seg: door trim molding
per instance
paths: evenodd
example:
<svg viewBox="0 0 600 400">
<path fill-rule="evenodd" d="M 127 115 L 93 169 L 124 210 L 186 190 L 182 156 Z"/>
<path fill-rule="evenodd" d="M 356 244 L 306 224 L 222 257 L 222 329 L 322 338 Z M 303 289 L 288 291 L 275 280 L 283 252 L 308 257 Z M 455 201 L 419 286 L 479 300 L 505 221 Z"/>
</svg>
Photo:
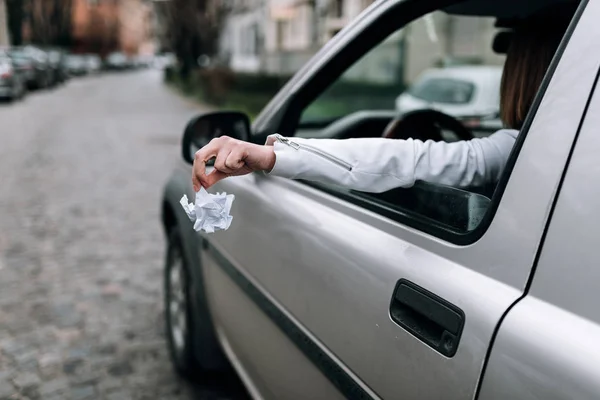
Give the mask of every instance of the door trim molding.
<svg viewBox="0 0 600 400">
<path fill-rule="evenodd" d="M 296 346 L 321 372 L 346 398 L 371 400 L 375 399 L 365 390 L 333 359 L 327 354 L 287 316 L 249 280 L 214 246 L 206 240 L 207 249 L 214 258 L 217 264 L 261 310 Z"/>
</svg>

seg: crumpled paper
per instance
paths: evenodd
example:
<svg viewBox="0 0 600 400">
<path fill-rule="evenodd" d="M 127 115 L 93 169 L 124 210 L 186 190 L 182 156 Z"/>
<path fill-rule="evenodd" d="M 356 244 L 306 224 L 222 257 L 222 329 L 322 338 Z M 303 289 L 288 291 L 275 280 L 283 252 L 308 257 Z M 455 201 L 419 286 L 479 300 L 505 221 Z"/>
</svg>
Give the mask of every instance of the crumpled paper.
<svg viewBox="0 0 600 400">
<path fill-rule="evenodd" d="M 194 231 L 203 231 L 207 233 L 214 233 L 215 231 L 228 229 L 231 224 L 232 220 L 230 212 L 235 196 L 231 194 L 222 193 L 210 194 L 203 187 L 196 194 L 194 203 L 189 203 L 185 193 L 179 202 L 188 216 L 193 223 Z"/>
</svg>

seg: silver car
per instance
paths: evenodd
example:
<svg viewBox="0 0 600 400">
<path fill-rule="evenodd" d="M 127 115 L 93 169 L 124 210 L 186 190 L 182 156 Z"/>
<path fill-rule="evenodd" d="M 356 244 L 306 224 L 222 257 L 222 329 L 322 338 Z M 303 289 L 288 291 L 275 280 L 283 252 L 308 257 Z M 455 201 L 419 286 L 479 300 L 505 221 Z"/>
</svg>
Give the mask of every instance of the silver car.
<svg viewBox="0 0 600 400">
<path fill-rule="evenodd" d="M 367 91 L 367 79 L 398 79 L 390 62 L 435 67 L 434 51 L 412 53 L 417 59 L 396 58 L 390 49 L 403 49 L 401 44 L 384 40 L 395 32 L 410 24 L 409 43 L 481 52 L 482 61 L 497 62 L 480 44 L 510 32 L 515 21 L 558 2 L 549 0 L 527 1 L 474 0 L 463 2 L 426 0 L 384 0 L 373 3 L 349 26 L 336 35 L 283 88 L 250 125 L 246 116 L 237 112 L 208 113 L 190 121 L 182 139 L 182 162 L 165 186 L 161 217 L 168 238 L 165 271 L 165 301 L 167 334 L 174 365 L 183 375 L 196 376 L 232 364 L 253 398 L 260 399 L 532 399 L 600 399 L 600 273 L 598 252 L 600 188 L 600 112 L 600 94 L 595 92 L 600 70 L 600 1 L 571 2 L 574 16 L 539 90 L 500 182 L 492 188 L 460 190 L 426 183 L 378 194 L 363 193 L 319 183 L 291 180 L 258 173 L 223 180 L 210 190 L 235 194 L 230 229 L 210 234 L 196 233 L 178 201 L 184 193 L 193 200 L 190 165 L 194 152 L 215 136 L 226 134 L 261 145 L 274 132 L 292 136 L 309 129 L 318 137 L 378 136 L 394 113 L 366 108 L 318 125 L 307 119 L 307 110 L 338 113 L 349 95 L 374 97 L 377 90 Z M 357 77 L 364 77 L 364 90 L 332 90 L 333 85 L 355 85 Z M 441 35 L 450 33 L 448 20 L 461 29 L 449 46 Z M 356 60 L 370 65 L 347 81 Z"/>
<path fill-rule="evenodd" d="M 27 78 L 25 70 L 10 57 L 9 53 L 1 49 L 0 50 L 0 98 L 10 100 L 20 99 L 25 95 L 26 91 Z"/>
</svg>

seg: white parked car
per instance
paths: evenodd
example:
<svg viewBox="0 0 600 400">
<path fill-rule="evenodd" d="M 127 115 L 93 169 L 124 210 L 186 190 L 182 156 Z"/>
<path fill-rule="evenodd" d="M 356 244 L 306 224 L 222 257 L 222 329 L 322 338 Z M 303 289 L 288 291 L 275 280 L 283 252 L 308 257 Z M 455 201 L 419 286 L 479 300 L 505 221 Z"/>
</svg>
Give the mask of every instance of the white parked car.
<svg viewBox="0 0 600 400">
<path fill-rule="evenodd" d="M 129 68 L 130 66 L 129 58 L 124 53 L 118 52 L 114 52 L 109 54 L 106 60 L 106 65 L 108 69 L 115 70 L 123 70 Z"/>
<path fill-rule="evenodd" d="M 102 62 L 101 58 L 97 55 L 93 54 L 89 54 L 85 56 L 85 60 L 88 72 L 91 73 L 98 73 L 102 68 Z"/>
<path fill-rule="evenodd" d="M 433 109 L 452 116 L 459 120 L 466 126 L 475 131 L 493 131 L 503 128 L 499 115 L 500 84 L 502 72 L 502 67 L 490 66 L 455 66 L 444 68 L 425 70 L 411 86 L 396 99 L 396 109 L 402 114 L 423 109 Z"/>
</svg>

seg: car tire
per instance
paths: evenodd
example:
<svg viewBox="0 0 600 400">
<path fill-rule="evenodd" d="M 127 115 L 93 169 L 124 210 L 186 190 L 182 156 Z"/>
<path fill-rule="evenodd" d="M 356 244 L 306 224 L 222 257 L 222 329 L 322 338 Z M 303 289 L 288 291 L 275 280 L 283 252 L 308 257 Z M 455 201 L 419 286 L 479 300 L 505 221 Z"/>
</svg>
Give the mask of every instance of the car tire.
<svg viewBox="0 0 600 400">
<path fill-rule="evenodd" d="M 200 364 L 195 356 L 194 340 L 195 336 L 195 322 L 192 304 L 190 271 L 189 270 L 189 263 L 186 259 L 181 238 L 177 230 L 173 229 L 169 235 L 167 252 L 164 273 L 164 295 L 165 325 L 168 348 L 172 362 L 177 372 L 185 378 L 192 379 L 199 377 L 201 370 Z"/>
</svg>

